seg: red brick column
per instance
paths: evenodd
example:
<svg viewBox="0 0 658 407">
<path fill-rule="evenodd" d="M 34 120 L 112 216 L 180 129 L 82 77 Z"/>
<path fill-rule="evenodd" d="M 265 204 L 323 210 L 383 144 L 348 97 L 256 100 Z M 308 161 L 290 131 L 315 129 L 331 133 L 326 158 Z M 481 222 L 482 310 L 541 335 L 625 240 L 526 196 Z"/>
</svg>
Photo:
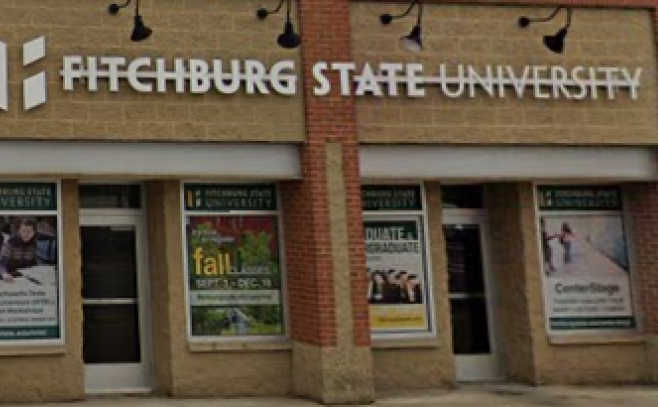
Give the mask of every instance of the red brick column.
<svg viewBox="0 0 658 407">
<path fill-rule="evenodd" d="M 296 394 L 311 397 L 325 403 L 357 403 L 373 401 L 374 396 L 367 298 L 367 281 L 363 232 L 355 103 L 352 98 L 341 96 L 335 92 L 339 87 L 338 76 L 329 76 L 334 92 L 320 98 L 313 94 L 314 79 L 311 71 L 317 61 L 352 61 L 348 1 L 298 0 L 305 105 L 306 141 L 301 147 L 302 181 L 284 183 L 281 187 L 284 217 L 291 335 L 293 342 L 293 387 Z"/>
<path fill-rule="evenodd" d="M 658 335 L 658 183 L 645 183 L 626 186 L 628 202 L 632 220 L 631 228 L 634 251 L 634 262 L 635 268 L 634 272 L 635 292 L 640 308 L 642 324 L 646 333 L 653 335 Z"/>
<path fill-rule="evenodd" d="M 648 378 L 654 383 L 658 382 L 658 183 L 643 183 L 625 186 L 625 190 L 632 221 L 630 230 L 634 255 L 634 293 L 643 330 L 647 337 L 647 358 Z"/>
</svg>

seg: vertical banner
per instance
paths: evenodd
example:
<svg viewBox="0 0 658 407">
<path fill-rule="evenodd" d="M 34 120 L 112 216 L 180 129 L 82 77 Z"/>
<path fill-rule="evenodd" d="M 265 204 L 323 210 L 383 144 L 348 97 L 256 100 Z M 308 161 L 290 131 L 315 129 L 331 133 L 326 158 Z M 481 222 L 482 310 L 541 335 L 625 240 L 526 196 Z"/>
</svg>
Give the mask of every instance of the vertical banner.
<svg viewBox="0 0 658 407">
<path fill-rule="evenodd" d="M 606 186 L 543 186 L 537 188 L 539 219 L 539 236 L 542 249 L 544 292 L 549 331 L 555 333 L 590 332 L 632 330 L 636 325 L 632 299 L 627 243 L 623 220 L 621 192 L 619 188 Z"/>
<path fill-rule="evenodd" d="M 364 217 L 364 227 L 366 256 L 369 279 L 368 294 L 371 332 L 376 335 L 393 336 L 397 334 L 428 334 L 431 330 L 431 315 L 428 294 L 429 281 L 426 262 L 421 190 L 419 185 L 382 186 L 378 185 L 363 186 L 362 193 L 363 208 L 366 213 Z"/>
<path fill-rule="evenodd" d="M 186 213 L 185 222 L 187 281 L 190 332 L 193 338 L 248 336 L 276 336 L 284 334 L 282 278 L 279 256 L 278 222 L 276 192 L 274 185 L 240 185 L 186 184 L 183 191 Z"/>
<path fill-rule="evenodd" d="M 61 280 L 59 252 L 60 239 L 58 205 L 58 185 L 54 183 L 0 183 L 0 344 L 19 341 L 19 344 L 57 342 L 63 340 L 61 317 L 62 317 Z"/>
</svg>

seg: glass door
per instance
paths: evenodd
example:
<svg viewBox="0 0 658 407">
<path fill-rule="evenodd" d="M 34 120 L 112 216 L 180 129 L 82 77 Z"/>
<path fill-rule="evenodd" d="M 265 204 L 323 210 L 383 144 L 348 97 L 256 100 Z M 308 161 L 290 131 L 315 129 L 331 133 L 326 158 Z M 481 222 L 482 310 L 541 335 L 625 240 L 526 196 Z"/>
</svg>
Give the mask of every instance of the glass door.
<svg viewBox="0 0 658 407">
<path fill-rule="evenodd" d="M 82 290 L 84 319 L 83 330 L 83 353 L 85 365 L 86 392 L 93 393 L 145 391 L 151 387 L 151 373 L 148 340 L 146 294 L 144 252 L 143 230 L 140 215 L 93 214 L 89 215 L 83 213 L 81 221 L 82 267 L 83 286 Z"/>
<path fill-rule="evenodd" d="M 457 381 L 489 381 L 499 378 L 498 366 L 492 332 L 492 312 L 488 266 L 486 238 L 486 225 L 481 211 L 477 211 L 451 215 L 449 210 L 444 210 L 444 223 L 443 230 L 445 238 L 449 277 L 449 295 L 451 311 L 453 344 L 457 367 Z"/>
</svg>

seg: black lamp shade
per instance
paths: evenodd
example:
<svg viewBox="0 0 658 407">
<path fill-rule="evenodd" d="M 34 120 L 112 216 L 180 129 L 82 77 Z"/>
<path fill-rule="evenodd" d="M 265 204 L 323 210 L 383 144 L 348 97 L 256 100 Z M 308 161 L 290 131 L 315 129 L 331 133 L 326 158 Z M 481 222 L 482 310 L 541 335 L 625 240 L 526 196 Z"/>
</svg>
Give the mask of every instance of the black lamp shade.
<svg viewBox="0 0 658 407">
<path fill-rule="evenodd" d="M 422 31 L 420 25 L 415 25 L 409 35 L 400 38 L 400 45 L 409 51 L 414 52 L 418 52 L 422 50 Z"/>
<path fill-rule="evenodd" d="M 269 13 L 267 9 L 261 7 L 261 8 L 258 9 L 256 15 L 260 20 L 263 20 L 268 17 Z"/>
<path fill-rule="evenodd" d="M 531 22 L 529 18 L 527 17 L 520 17 L 518 21 L 518 25 L 522 28 L 525 28 L 529 26 Z"/>
<path fill-rule="evenodd" d="M 565 41 L 568 32 L 566 28 L 561 28 L 555 35 L 551 36 L 545 36 L 543 40 L 545 46 L 551 51 L 555 53 L 560 54 L 564 51 Z"/>
<path fill-rule="evenodd" d="M 133 42 L 137 42 L 142 41 L 150 37 L 152 33 L 152 29 L 144 25 L 141 15 L 136 15 L 134 19 L 134 28 L 131 37 L 130 37 Z"/>
<path fill-rule="evenodd" d="M 393 16 L 390 14 L 383 14 L 381 15 L 380 16 L 380 20 L 381 24 L 386 25 L 390 24 L 393 20 Z"/>
<path fill-rule="evenodd" d="M 116 14 L 119 12 L 121 8 L 118 4 L 114 3 L 108 6 L 108 12 L 111 14 Z"/>
<path fill-rule="evenodd" d="M 299 46 L 301 42 L 300 36 L 294 32 L 294 28 L 292 22 L 288 21 L 285 25 L 284 31 L 278 38 L 277 43 L 282 47 L 288 49 L 293 49 Z"/>
</svg>

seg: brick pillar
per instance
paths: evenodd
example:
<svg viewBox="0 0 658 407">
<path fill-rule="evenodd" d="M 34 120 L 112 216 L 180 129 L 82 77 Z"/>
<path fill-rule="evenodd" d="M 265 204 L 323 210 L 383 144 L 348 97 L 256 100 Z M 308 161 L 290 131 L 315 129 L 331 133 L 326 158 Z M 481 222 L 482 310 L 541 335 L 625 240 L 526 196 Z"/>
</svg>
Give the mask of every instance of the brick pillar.
<svg viewBox="0 0 658 407">
<path fill-rule="evenodd" d="M 545 341 L 544 336 L 541 273 L 537 268 L 539 263 L 535 229 L 532 185 L 528 183 L 510 183 L 487 185 L 486 203 L 490 222 L 491 252 L 497 301 L 496 315 L 498 328 L 496 333 L 501 357 L 502 371 L 508 381 L 536 384 L 541 382 L 539 367 L 542 358 L 538 351 L 539 342 Z"/>
<path fill-rule="evenodd" d="M 644 332 L 647 336 L 647 349 L 648 373 L 651 381 L 658 382 L 658 247 L 658 183 L 642 183 L 629 185 L 624 188 L 626 195 L 632 223 L 630 229 L 634 252 L 634 268 L 633 272 L 634 292 L 638 306 L 638 313 Z"/>
<path fill-rule="evenodd" d="M 281 190 L 284 216 L 291 334 L 293 342 L 293 391 L 298 395 L 312 398 L 326 404 L 368 403 L 374 400 L 374 390 L 367 301 L 366 296 L 367 284 L 360 190 L 358 147 L 354 99 L 336 94 L 339 84 L 337 75 L 330 78 L 334 92 L 320 98 L 313 94 L 312 66 L 318 61 L 351 61 L 349 11 L 349 1 L 298 0 L 302 41 L 302 52 L 305 104 L 306 142 L 301 148 L 302 181 L 283 183 Z"/>
</svg>

